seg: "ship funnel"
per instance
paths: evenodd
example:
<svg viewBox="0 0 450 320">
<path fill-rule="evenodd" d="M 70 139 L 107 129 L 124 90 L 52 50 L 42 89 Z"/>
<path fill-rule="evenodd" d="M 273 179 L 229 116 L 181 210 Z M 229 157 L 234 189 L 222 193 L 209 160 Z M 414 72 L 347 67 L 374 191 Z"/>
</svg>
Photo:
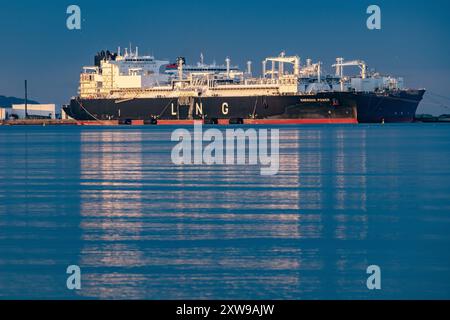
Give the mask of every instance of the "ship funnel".
<svg viewBox="0 0 450 320">
<path fill-rule="evenodd" d="M 247 64 L 247 72 L 250 76 L 252 73 L 252 61 L 248 61 Z"/>
</svg>

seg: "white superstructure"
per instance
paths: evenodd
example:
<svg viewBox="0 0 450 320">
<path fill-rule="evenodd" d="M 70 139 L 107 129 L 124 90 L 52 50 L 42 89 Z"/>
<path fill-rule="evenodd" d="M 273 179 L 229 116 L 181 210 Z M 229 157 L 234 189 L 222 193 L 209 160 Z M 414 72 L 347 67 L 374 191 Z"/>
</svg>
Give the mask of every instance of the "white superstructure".
<svg viewBox="0 0 450 320">
<path fill-rule="evenodd" d="M 236 73 L 240 72 L 239 67 L 235 65 L 231 65 L 231 58 L 227 57 L 224 64 L 218 64 L 214 60 L 212 64 L 208 64 L 204 62 L 204 57 L 203 52 L 200 56 L 200 60 L 197 64 L 193 65 L 185 65 L 185 58 L 181 57 L 177 59 L 182 59 L 183 65 L 183 73 L 186 77 L 190 73 L 205 73 L 213 74 L 224 73 Z M 171 77 L 172 79 L 179 76 L 179 71 L 178 60 L 177 63 L 173 63 L 166 66 L 165 73 Z"/>
<path fill-rule="evenodd" d="M 321 62 L 313 63 L 311 59 L 306 59 L 306 64 L 302 65 L 300 57 L 296 56 L 288 56 L 283 52 L 278 56 L 266 58 L 262 64 L 262 77 L 258 78 L 252 76 L 251 62 L 247 62 L 247 72 L 240 71 L 238 67 L 231 65 L 231 60 L 227 57 L 224 65 L 208 65 L 204 63 L 202 54 L 201 61 L 195 66 L 186 65 L 184 58 L 178 58 L 177 63 L 168 65 L 168 61 L 157 60 L 152 56 L 139 56 L 137 47 L 134 53 L 128 48 L 122 56 L 119 48 L 117 55 L 106 51 L 96 56 L 96 66 L 84 67 L 81 75 L 79 94 L 81 98 L 109 98 L 122 100 L 141 98 L 158 98 L 188 96 L 241 96 L 309 94 L 334 91 L 376 92 L 390 90 L 403 89 L 403 79 L 381 76 L 376 73 L 369 73 L 365 62 L 360 60 L 346 61 L 342 58 L 338 58 L 333 66 L 336 70 L 336 75 L 324 75 Z M 344 67 L 355 66 L 360 68 L 360 74 L 356 76 L 344 76 Z"/>
<path fill-rule="evenodd" d="M 92 66 L 84 67 L 80 79 L 80 85 L 79 92 L 81 96 L 90 96 L 95 97 L 109 94 L 111 90 L 124 89 L 139 89 L 152 87 L 167 83 L 169 76 L 162 72 L 162 67 L 168 64 L 168 61 L 161 60 L 157 60 L 152 56 L 139 56 L 137 47 L 134 53 L 131 49 L 126 49 L 123 56 L 119 47 L 118 54 L 113 54 L 106 52 L 101 52 L 96 57 L 96 65 Z"/>
<path fill-rule="evenodd" d="M 337 58 L 336 63 L 331 66 L 336 68 L 335 75 L 339 82 L 338 88 L 341 91 L 371 92 L 389 90 L 400 90 L 404 89 L 404 79 L 400 77 L 383 76 L 375 72 L 369 73 L 367 69 L 367 65 L 365 61 L 360 60 L 346 61 L 342 58 Z M 348 67 L 353 66 L 360 68 L 360 74 L 357 76 L 344 76 L 344 67 Z"/>
<path fill-rule="evenodd" d="M 176 73 L 159 73 L 155 71 L 168 62 L 151 59 L 157 62 L 150 73 L 147 68 L 139 67 L 137 63 L 142 62 L 143 58 L 135 54 L 122 56 L 120 54 L 114 55 L 108 52 L 100 55 L 99 66 L 89 67 L 84 67 L 80 83 L 80 98 L 104 98 L 117 99 L 119 102 L 138 98 L 158 98 L 191 96 L 260 96 L 297 94 L 299 90 L 298 80 L 300 69 L 300 61 L 298 57 L 288 57 L 283 54 L 282 61 L 275 58 L 268 58 L 268 62 L 274 59 L 273 64 L 277 63 L 282 72 L 273 73 L 270 77 L 255 78 L 251 76 L 251 63 L 247 63 L 247 69 L 244 73 L 236 67 L 231 65 L 231 59 L 227 58 L 224 65 L 207 65 L 201 62 L 194 68 L 185 65 L 184 58 L 178 58 Z M 289 72 L 283 67 L 288 64 L 293 64 L 294 72 Z"/>
</svg>

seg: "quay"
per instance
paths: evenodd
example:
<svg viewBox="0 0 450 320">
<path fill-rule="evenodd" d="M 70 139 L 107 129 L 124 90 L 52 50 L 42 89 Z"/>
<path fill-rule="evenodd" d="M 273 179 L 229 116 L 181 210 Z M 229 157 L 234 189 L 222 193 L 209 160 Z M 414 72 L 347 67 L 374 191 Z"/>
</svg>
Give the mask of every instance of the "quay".
<svg viewBox="0 0 450 320">
<path fill-rule="evenodd" d="M 131 126 L 154 125 L 192 125 L 196 124 L 227 125 L 284 125 L 289 124 L 293 125 L 310 124 L 358 124 L 357 120 L 353 118 L 344 119 L 342 119 L 216 119 L 212 121 L 198 120 L 155 120 L 151 121 L 135 120 L 124 120 L 86 121 L 52 119 L 27 119 L 5 120 L 0 120 L 0 126 L 47 126 L 67 125 L 90 126 L 111 126 L 126 125 Z"/>
<path fill-rule="evenodd" d="M 43 126 L 50 125 L 48 126 L 61 125 L 76 125 L 78 124 L 76 120 L 71 120 L 49 119 L 17 119 L 15 120 L 0 120 L 0 125 L 5 126 L 15 126 L 20 125 L 24 126 L 26 125 Z"/>
</svg>

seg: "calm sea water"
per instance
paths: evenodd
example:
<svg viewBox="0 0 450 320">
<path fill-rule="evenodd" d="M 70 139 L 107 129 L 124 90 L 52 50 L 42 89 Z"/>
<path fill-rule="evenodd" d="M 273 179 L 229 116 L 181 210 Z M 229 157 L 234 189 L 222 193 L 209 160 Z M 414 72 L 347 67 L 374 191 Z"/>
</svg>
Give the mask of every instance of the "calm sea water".
<svg viewBox="0 0 450 320">
<path fill-rule="evenodd" d="M 127 299 L 368 299 L 450 298 L 450 125 L 305 126 L 280 128 L 280 172 L 277 176 L 261 177 L 259 167 L 243 166 L 174 166 L 170 160 L 172 127 L 0 127 L 0 298 Z M 72 292 L 66 288 L 66 267 L 75 264 L 82 269 L 82 290 Z M 382 269 L 382 291 L 368 291 L 366 268 L 374 263 Z"/>
</svg>

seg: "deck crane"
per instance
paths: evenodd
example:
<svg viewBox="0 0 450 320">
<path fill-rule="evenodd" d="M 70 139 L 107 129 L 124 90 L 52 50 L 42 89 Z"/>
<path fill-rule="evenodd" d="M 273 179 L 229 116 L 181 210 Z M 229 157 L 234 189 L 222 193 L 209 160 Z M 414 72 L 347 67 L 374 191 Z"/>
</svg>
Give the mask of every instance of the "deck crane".
<svg viewBox="0 0 450 320">
<path fill-rule="evenodd" d="M 338 58 L 336 59 L 336 63 L 331 66 L 336 68 L 336 76 L 343 78 L 343 71 L 344 67 L 349 66 L 358 66 L 361 70 L 361 77 L 362 79 L 366 79 L 367 75 L 367 66 L 365 62 L 360 60 L 356 60 L 344 62 L 344 58 Z"/>
<path fill-rule="evenodd" d="M 277 57 L 272 57 L 266 58 L 263 62 L 263 76 L 270 75 L 273 79 L 275 76 L 275 74 L 278 74 L 278 78 L 284 74 L 284 65 L 285 63 L 292 64 L 294 67 L 294 75 L 299 77 L 300 73 L 300 58 L 297 56 L 285 56 L 285 52 L 283 52 Z M 268 62 L 271 62 L 272 64 L 271 70 L 267 71 L 266 68 Z M 278 71 L 275 70 L 275 63 L 279 63 Z"/>
</svg>

